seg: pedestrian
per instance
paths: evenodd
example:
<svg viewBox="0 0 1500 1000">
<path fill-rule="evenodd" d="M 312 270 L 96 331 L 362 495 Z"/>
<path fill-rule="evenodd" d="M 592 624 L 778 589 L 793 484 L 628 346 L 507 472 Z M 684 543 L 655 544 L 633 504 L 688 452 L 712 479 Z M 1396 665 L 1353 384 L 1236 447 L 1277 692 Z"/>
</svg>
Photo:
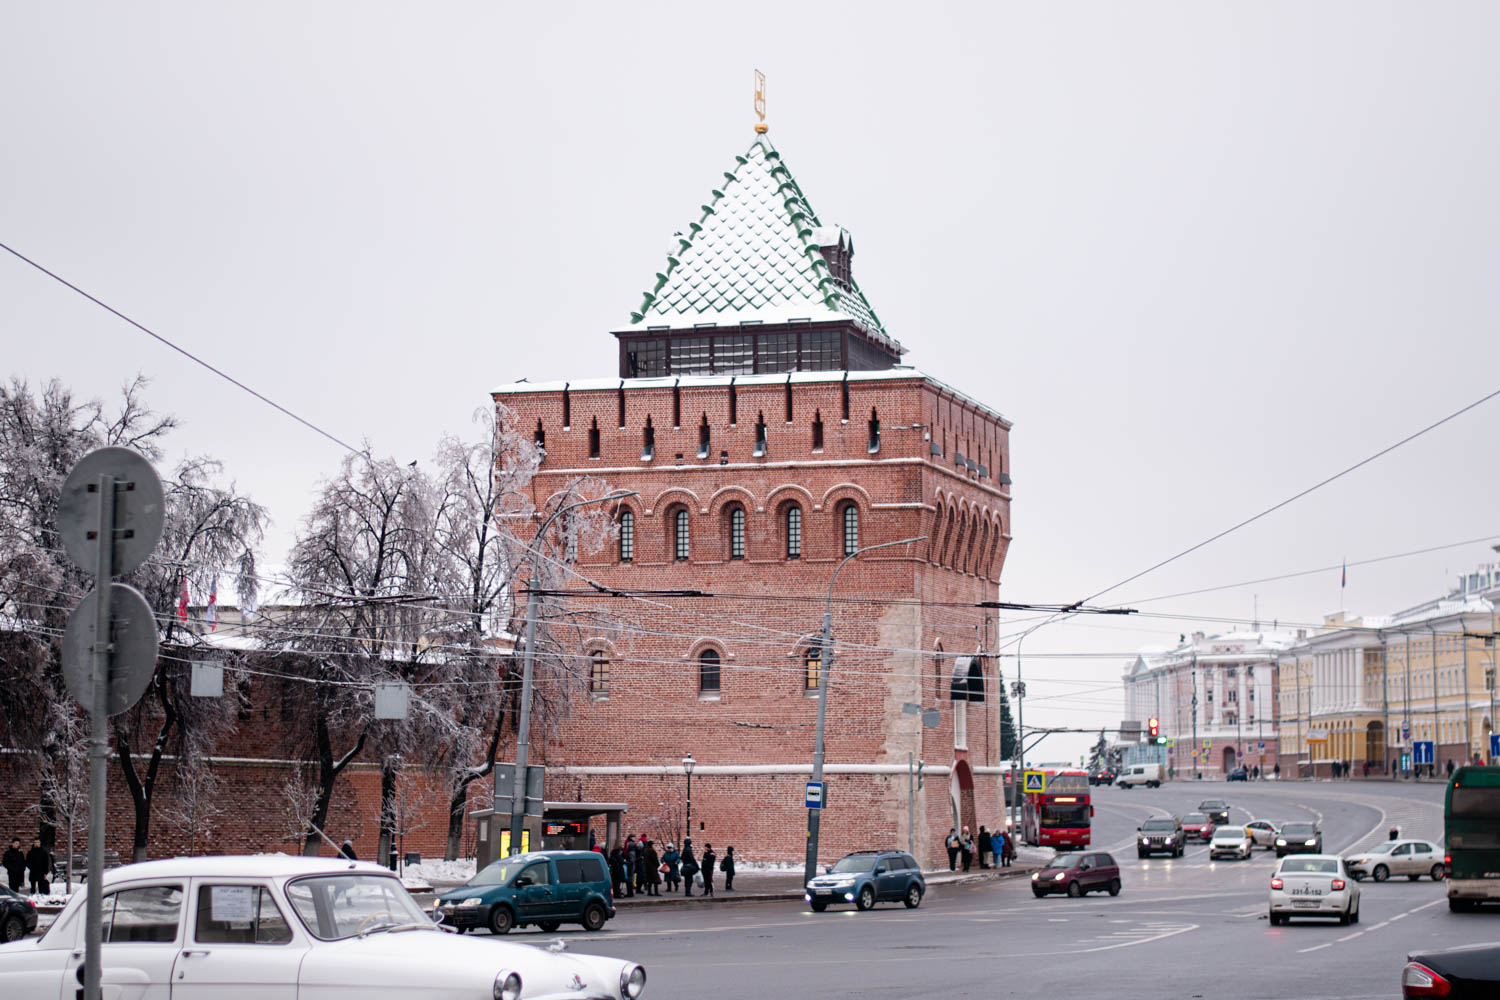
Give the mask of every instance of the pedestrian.
<svg viewBox="0 0 1500 1000">
<path fill-rule="evenodd" d="M 997 868 L 1003 866 L 1004 844 L 1004 834 L 998 826 L 990 835 L 990 849 Z"/>
<path fill-rule="evenodd" d="M 701 864 L 701 872 L 703 879 L 703 895 L 710 897 L 714 895 L 713 881 L 715 864 L 717 860 L 717 854 L 713 851 L 710 843 L 705 843 Z"/>
<path fill-rule="evenodd" d="M 985 826 L 981 824 L 976 841 L 976 845 L 979 867 L 983 869 L 990 867 L 987 863 L 986 859 L 990 846 L 990 835 Z"/>
<path fill-rule="evenodd" d="M 968 827 L 964 825 L 960 841 L 960 852 L 963 871 L 967 872 L 970 870 L 974 849 L 973 838 Z"/>
<path fill-rule="evenodd" d="M 951 872 L 957 869 L 957 861 L 960 843 L 955 828 L 950 828 L 949 833 L 945 839 L 945 845 L 947 852 Z"/>
<path fill-rule="evenodd" d="M 351 840 L 345 839 L 341 845 L 338 854 L 341 857 L 351 860 L 358 860 L 356 853 Z"/>
<path fill-rule="evenodd" d="M 3 866 L 6 870 L 10 890 L 19 893 L 25 883 L 26 855 L 21 850 L 21 839 L 14 836 L 3 856 Z"/>
<path fill-rule="evenodd" d="M 660 861 L 657 851 L 651 841 L 646 840 L 643 855 L 643 868 L 648 891 L 647 894 L 653 896 L 660 896 L 660 886 L 661 882 Z"/>
<path fill-rule="evenodd" d="M 47 895 L 50 890 L 49 879 L 53 864 L 52 855 L 42 847 L 40 839 L 34 837 L 32 846 L 25 858 L 31 881 L 31 890 L 33 894 Z"/>
<path fill-rule="evenodd" d="M 639 859 L 639 853 L 634 836 L 628 835 L 624 849 L 624 856 L 626 883 L 626 897 L 633 897 L 636 893 L 636 876 Z"/>
<path fill-rule="evenodd" d="M 685 839 L 682 853 L 681 872 L 684 884 L 684 896 L 688 897 L 692 896 L 692 890 L 695 876 L 699 874 L 699 865 L 694 857 L 690 839 Z"/>
<path fill-rule="evenodd" d="M 1278 762 L 1274 765 L 1273 770 L 1273 777 L 1279 780 L 1281 770 Z"/>
<path fill-rule="evenodd" d="M 1011 865 L 1016 856 L 1016 843 L 1014 831 L 1010 831 L 1005 835 L 1004 850 L 1004 865 L 1008 867 Z"/>
<path fill-rule="evenodd" d="M 726 891 L 733 891 L 733 880 L 736 873 L 736 865 L 733 845 L 726 849 L 726 855 L 720 863 L 720 870 L 725 874 L 724 887 Z"/>
<path fill-rule="evenodd" d="M 627 880 L 624 851 L 621 847 L 617 846 L 611 849 L 608 856 L 613 887 L 612 894 L 619 899 L 625 895 Z"/>
<path fill-rule="evenodd" d="M 1446 770 L 1447 776 L 1451 779 L 1455 769 L 1453 758 L 1448 758 L 1446 765 Z"/>
<path fill-rule="evenodd" d="M 663 875 L 666 888 L 668 893 L 675 893 L 677 886 L 680 881 L 680 865 L 682 857 L 673 844 L 669 841 L 662 856 Z"/>
</svg>

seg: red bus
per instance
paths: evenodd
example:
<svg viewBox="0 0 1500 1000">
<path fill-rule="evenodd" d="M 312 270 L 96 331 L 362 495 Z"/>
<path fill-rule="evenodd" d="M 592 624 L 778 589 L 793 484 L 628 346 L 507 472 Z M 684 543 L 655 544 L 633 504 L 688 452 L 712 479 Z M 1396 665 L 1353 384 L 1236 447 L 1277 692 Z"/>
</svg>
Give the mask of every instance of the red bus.
<svg viewBox="0 0 1500 1000">
<path fill-rule="evenodd" d="M 1089 846 L 1092 811 L 1087 771 L 1081 770 L 1060 770 L 1042 769 L 1046 777 L 1044 793 L 1029 792 L 1024 794 L 1022 836 L 1028 844 L 1060 848 L 1081 848 Z"/>
</svg>

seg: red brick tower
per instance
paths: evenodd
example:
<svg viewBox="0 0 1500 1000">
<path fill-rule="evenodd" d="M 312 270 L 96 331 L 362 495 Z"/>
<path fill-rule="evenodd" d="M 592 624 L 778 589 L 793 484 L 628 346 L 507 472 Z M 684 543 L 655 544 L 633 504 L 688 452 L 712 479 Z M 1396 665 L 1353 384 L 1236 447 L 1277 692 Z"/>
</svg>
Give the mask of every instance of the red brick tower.
<svg viewBox="0 0 1500 1000">
<path fill-rule="evenodd" d="M 994 661 L 976 654 L 994 645 L 992 602 L 1010 539 L 1008 423 L 998 412 L 900 362 L 903 348 L 886 333 L 852 275 L 853 243 L 847 231 L 821 222 L 767 137 L 758 135 L 686 228 L 628 325 L 617 330 L 620 378 L 503 385 L 492 394 L 546 449 L 534 492 L 540 505 L 583 475 L 638 493 L 615 512 L 620 536 L 601 551 L 576 553 L 577 629 L 593 659 L 590 691 L 540 753 L 549 768 L 549 797 L 630 803 L 626 831 L 679 840 L 686 820 L 684 755 L 693 756 L 691 820 L 694 844 L 733 845 L 746 860 L 800 861 L 806 839 L 802 789 L 811 772 L 822 618 L 834 569 L 853 549 L 925 534 L 927 541 L 863 554 L 844 566 L 832 599 L 835 661 L 829 679 L 823 860 L 863 847 L 905 847 L 911 830 L 922 862 L 936 863 L 949 826 L 1002 823 L 1000 715 Z M 703 597 L 603 597 L 583 579 L 621 591 L 702 591 Z M 925 760 L 924 786 L 909 809 L 908 758 Z M 907 705 L 940 710 L 941 725 L 927 729 Z"/>
</svg>

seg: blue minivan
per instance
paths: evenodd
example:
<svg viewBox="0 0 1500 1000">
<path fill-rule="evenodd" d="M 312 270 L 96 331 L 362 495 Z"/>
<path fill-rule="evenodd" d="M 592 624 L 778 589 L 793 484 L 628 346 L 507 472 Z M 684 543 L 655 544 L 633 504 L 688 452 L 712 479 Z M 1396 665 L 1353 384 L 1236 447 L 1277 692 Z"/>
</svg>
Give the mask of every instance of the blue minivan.
<svg viewBox="0 0 1500 1000">
<path fill-rule="evenodd" d="M 598 931 L 615 915 L 611 886 L 603 856 L 593 851 L 547 851 L 512 856 L 486 866 L 464 885 L 440 894 L 434 908 L 448 924 L 461 932 L 485 926 L 494 934 L 506 934 L 514 927 L 532 924 L 549 933 L 565 922 L 580 923 L 588 931 Z"/>
</svg>

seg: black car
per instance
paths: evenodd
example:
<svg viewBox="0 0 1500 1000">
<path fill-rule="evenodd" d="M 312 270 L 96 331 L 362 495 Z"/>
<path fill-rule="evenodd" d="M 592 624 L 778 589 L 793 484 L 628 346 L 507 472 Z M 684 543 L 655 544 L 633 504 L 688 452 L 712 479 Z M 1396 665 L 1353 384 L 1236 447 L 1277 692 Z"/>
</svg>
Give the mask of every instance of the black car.
<svg viewBox="0 0 1500 1000">
<path fill-rule="evenodd" d="M 1322 833 L 1313 822 L 1287 822 L 1281 826 L 1274 841 L 1274 849 L 1278 858 L 1294 853 L 1322 854 Z"/>
<path fill-rule="evenodd" d="M 1217 825 L 1227 824 L 1229 820 L 1230 808 L 1229 804 L 1221 799 L 1207 799 L 1199 802 L 1198 811 L 1205 813 Z"/>
<path fill-rule="evenodd" d="M 1182 857 L 1184 850 L 1185 837 L 1182 825 L 1175 816 L 1148 818 L 1138 830 L 1138 857 L 1145 858 L 1154 853 L 1164 852 L 1173 857 Z"/>
<path fill-rule="evenodd" d="M 1229 772 L 1226 780 L 1231 782 L 1238 781 L 1247 782 L 1249 779 L 1249 772 L 1247 768 L 1241 766 L 1235 768 Z"/>
<path fill-rule="evenodd" d="M 1442 996 L 1454 1000 L 1472 1000 L 1476 998 L 1492 998 L 1500 994 L 1500 945 L 1480 944 L 1434 952 L 1410 955 L 1402 973 L 1401 981 L 1404 997 Z"/>
<path fill-rule="evenodd" d="M 0 886 L 0 941 L 7 942 L 15 941 L 35 931 L 38 919 L 34 903 L 30 899 L 23 897 L 4 886 Z"/>
<path fill-rule="evenodd" d="M 1091 772 L 1089 776 L 1089 783 L 1092 785 L 1112 785 L 1118 776 L 1116 771 L 1111 768 L 1100 768 Z"/>
</svg>

